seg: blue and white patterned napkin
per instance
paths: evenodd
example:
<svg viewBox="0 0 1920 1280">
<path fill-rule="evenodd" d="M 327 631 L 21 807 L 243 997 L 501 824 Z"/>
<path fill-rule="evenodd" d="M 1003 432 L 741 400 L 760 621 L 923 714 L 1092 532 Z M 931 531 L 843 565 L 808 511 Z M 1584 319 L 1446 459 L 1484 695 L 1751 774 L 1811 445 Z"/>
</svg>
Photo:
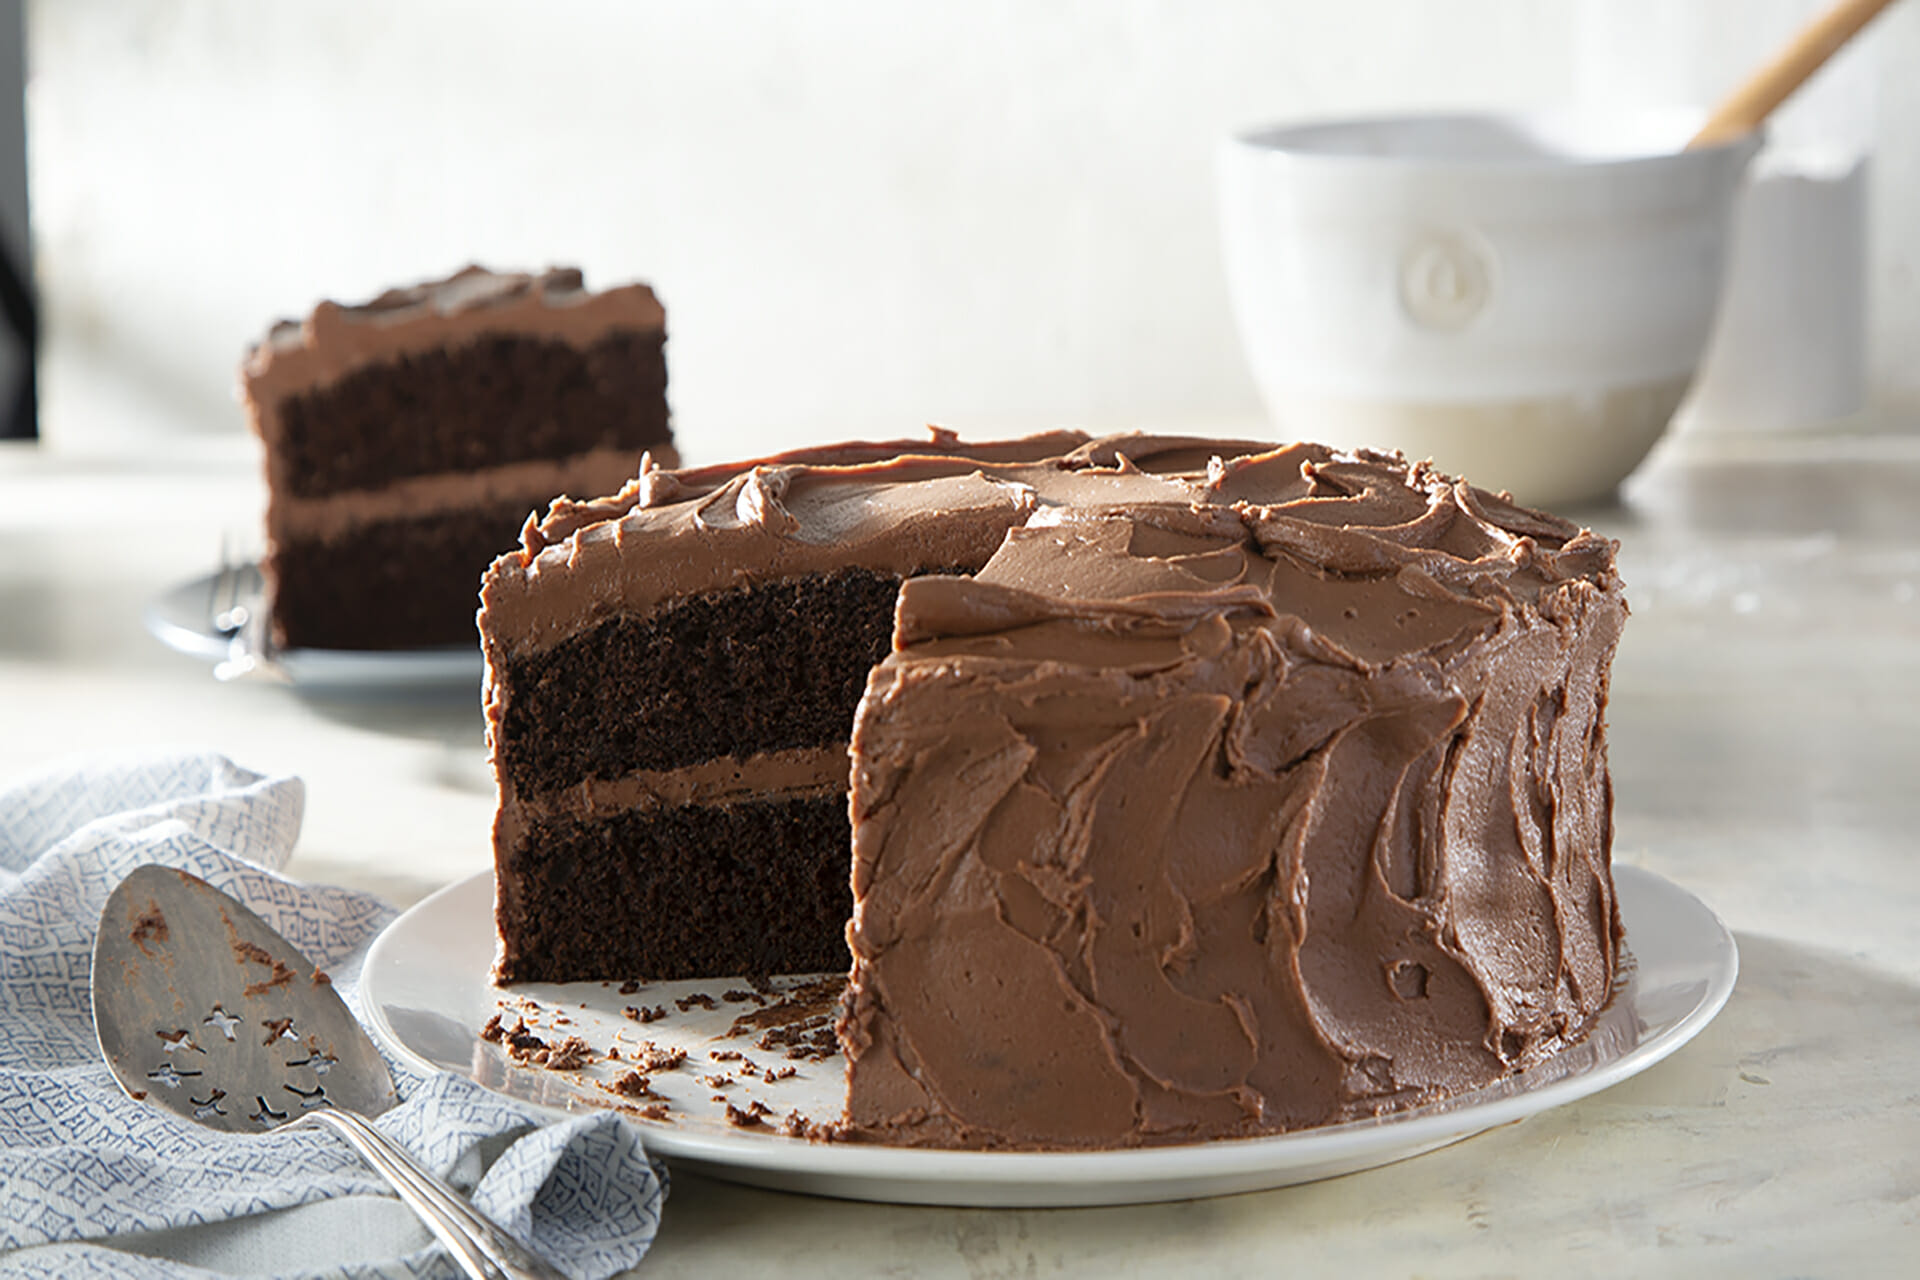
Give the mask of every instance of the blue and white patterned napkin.
<svg viewBox="0 0 1920 1280">
<path fill-rule="evenodd" d="M 207 754 L 98 761 L 48 770 L 0 790 L 0 1274 L 175 1279 L 213 1275 L 439 1277 L 459 1274 L 448 1256 L 342 1140 L 323 1130 L 247 1135 L 215 1133 L 125 1097 L 100 1057 L 91 1016 L 88 972 L 98 917 L 112 888 L 135 866 L 153 862 L 188 870 L 245 902 L 328 974 L 353 1008 L 364 949 L 394 912 L 366 893 L 295 883 L 279 875 L 298 834 L 305 792 L 297 777 L 264 777 Z M 424 1076 L 394 1062 L 402 1102 L 376 1122 L 508 1229 L 571 1275 L 602 1278 L 637 1264 L 655 1234 L 666 1189 L 632 1125 L 610 1112 L 543 1126 L 539 1115 L 451 1074 Z"/>
</svg>

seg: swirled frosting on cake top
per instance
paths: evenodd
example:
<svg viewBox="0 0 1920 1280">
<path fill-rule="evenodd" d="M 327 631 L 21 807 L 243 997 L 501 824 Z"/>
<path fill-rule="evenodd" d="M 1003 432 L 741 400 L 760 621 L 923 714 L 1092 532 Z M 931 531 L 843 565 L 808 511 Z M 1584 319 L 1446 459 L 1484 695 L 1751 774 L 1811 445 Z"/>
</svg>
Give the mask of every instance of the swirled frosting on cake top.
<svg viewBox="0 0 1920 1280">
<path fill-rule="evenodd" d="M 664 601 L 775 577 L 794 577 L 853 566 L 900 575 L 985 564 L 1008 530 L 1044 508 L 1150 505 L 1184 509 L 1201 500 L 1207 460 L 1267 450 L 1262 443 L 1129 435 L 1090 441 L 1080 432 L 1055 432 L 1008 441 L 968 443 L 937 429 L 930 440 L 847 444 L 802 450 L 742 464 L 675 471 L 643 465 L 642 474 L 615 495 L 590 501 L 558 500 L 542 521 L 528 520 L 520 550 L 497 561 L 483 586 L 483 633 L 507 655 L 547 648 L 612 614 L 645 612 Z"/>
</svg>

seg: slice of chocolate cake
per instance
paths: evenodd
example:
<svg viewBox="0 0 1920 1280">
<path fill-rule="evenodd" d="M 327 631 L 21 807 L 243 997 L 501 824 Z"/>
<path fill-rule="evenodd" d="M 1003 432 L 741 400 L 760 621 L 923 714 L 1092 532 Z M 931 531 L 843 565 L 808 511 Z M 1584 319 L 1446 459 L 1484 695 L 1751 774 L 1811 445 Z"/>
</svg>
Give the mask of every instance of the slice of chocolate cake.
<svg viewBox="0 0 1920 1280">
<path fill-rule="evenodd" d="M 1490 1083 L 1585 1037 L 1612 996 L 1618 929 L 1610 866 L 1611 811 L 1604 724 L 1609 665 L 1625 614 L 1611 543 L 1400 460 L 1296 446 L 1215 466 L 1188 511 L 1069 512 L 1015 530 L 976 578 L 914 578 L 902 590 L 893 654 L 873 672 L 853 730 L 853 968 L 839 1032 L 849 1060 L 848 1122 L 855 1136 L 895 1144 L 1058 1149 L 1163 1143 L 1298 1129 L 1424 1102 Z"/>
<path fill-rule="evenodd" d="M 249 354 L 242 370 L 242 394 L 265 451 L 268 497 L 264 570 L 274 642 L 287 648 L 392 649 L 472 642 L 479 577 L 494 558 L 513 545 L 525 519 L 559 495 L 609 493 L 637 473 L 643 451 L 672 466 L 662 308 L 645 284 L 589 292 L 577 269 L 506 275 L 472 266 L 447 279 L 388 292 L 360 307 L 322 302 L 304 322 L 282 322 Z"/>
</svg>

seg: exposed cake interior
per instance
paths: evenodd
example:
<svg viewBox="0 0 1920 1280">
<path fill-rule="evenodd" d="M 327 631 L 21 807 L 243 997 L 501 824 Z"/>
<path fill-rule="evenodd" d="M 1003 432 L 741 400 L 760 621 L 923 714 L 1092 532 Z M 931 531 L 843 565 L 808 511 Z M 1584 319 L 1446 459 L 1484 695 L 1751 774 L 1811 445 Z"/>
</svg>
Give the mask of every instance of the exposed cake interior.
<svg viewBox="0 0 1920 1280">
<path fill-rule="evenodd" d="M 677 598 L 646 614 L 618 614 L 556 646 L 507 661 L 504 685 L 519 691 L 498 716 L 497 765 L 515 797 L 537 798 L 502 813 L 496 836 L 502 861 L 500 918 L 516 945 L 501 965 L 502 976 L 555 978 L 613 974 L 665 977 L 813 972 L 845 967 L 844 926 L 852 903 L 846 872 L 846 737 L 869 670 L 888 650 L 899 576 L 852 568 Z"/>
<path fill-rule="evenodd" d="M 740 759 L 797 749 L 843 746 L 869 669 L 889 651 L 899 576 L 857 567 L 674 598 L 648 613 L 618 613 L 552 647 L 508 659 L 507 683 L 520 692 L 504 711 L 501 728 L 504 763 L 517 794 L 562 792 L 586 781 L 614 782 L 633 774 L 671 771 L 724 758 Z"/>
</svg>

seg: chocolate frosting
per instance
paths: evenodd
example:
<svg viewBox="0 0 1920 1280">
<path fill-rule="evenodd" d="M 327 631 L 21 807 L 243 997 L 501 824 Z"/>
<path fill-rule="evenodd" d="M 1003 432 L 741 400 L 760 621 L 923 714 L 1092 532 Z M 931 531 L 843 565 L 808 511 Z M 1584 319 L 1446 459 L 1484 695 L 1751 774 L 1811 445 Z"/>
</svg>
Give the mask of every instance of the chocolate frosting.
<svg viewBox="0 0 1920 1280">
<path fill-rule="evenodd" d="M 1533 1064 L 1588 1033 L 1613 990 L 1618 929 L 1610 872 L 1611 798 L 1603 740 L 1607 671 L 1625 613 L 1610 542 L 1396 458 L 1298 445 L 1208 465 L 1185 508 L 1044 510 L 1012 533 L 977 578 L 919 577 L 902 587 L 894 654 L 873 672 L 853 733 L 854 967 L 839 1029 L 849 1060 L 848 1124 L 857 1136 L 883 1142 L 972 1147 L 1109 1147 L 1271 1132 L 1362 1116 L 1471 1089 Z"/>
<path fill-rule="evenodd" d="M 525 334 L 585 345 L 614 327 L 650 332 L 664 329 L 664 310 L 648 285 L 635 283 L 596 292 L 589 291 L 578 268 L 552 268 L 537 274 L 492 271 L 473 264 L 444 279 L 388 290 L 364 304 L 321 301 L 304 321 L 281 320 L 248 352 L 241 368 L 244 394 L 265 401 L 333 381 L 358 368 L 405 354 L 466 342 L 490 333 Z"/>
<path fill-rule="evenodd" d="M 1162 505 L 1184 509 L 1202 496 L 1194 474 L 1209 458 L 1267 451 L 1271 443 L 1133 435 L 1090 440 L 1080 432 L 1058 431 L 1006 441 L 966 442 L 938 427 L 927 441 L 858 442 L 798 450 L 750 462 L 668 471 L 644 459 L 639 477 L 612 496 L 588 501 L 558 500 L 543 520 L 527 522 L 520 550 L 495 562 L 483 587 L 483 632 L 501 658 L 548 648 L 613 613 L 645 611 L 666 600 L 756 580 L 858 567 L 899 574 L 987 562 L 1008 530 L 1040 509 L 1068 506 Z"/>
</svg>

